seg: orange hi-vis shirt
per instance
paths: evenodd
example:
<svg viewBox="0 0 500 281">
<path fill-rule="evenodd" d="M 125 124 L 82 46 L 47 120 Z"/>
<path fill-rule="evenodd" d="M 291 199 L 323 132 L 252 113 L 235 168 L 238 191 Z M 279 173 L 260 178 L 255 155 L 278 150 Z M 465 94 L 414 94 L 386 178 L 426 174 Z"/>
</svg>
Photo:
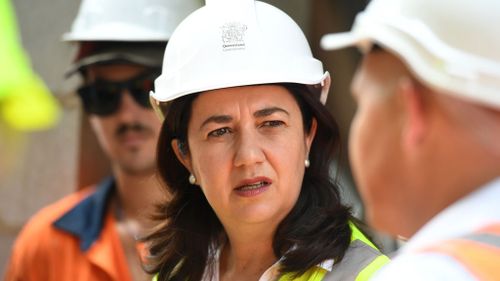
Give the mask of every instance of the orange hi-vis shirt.
<svg viewBox="0 0 500 281">
<path fill-rule="evenodd" d="M 109 207 L 109 200 L 115 189 L 113 178 L 107 178 L 95 188 L 89 188 L 68 196 L 53 204 L 46 207 L 32 217 L 23 229 L 15 242 L 5 276 L 5 281 L 16 281 L 20 280 L 33 281 L 37 280 L 50 281 L 64 280 L 107 281 L 117 280 L 124 281 L 132 281 L 131 274 L 128 268 L 126 258 L 117 232 L 115 228 L 115 220 L 112 212 Z"/>
<path fill-rule="evenodd" d="M 464 237 L 454 239 L 429 247 L 425 251 L 442 253 L 450 256 L 457 260 L 479 280 L 489 281 L 500 280 L 500 224 L 492 224 Z"/>
</svg>

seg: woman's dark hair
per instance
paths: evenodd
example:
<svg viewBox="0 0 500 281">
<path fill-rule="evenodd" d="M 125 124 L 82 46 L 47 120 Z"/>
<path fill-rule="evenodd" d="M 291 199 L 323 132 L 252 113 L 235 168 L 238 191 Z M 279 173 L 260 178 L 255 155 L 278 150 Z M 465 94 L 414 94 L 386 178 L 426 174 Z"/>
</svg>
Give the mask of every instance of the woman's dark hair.
<svg viewBox="0 0 500 281">
<path fill-rule="evenodd" d="M 278 226 L 273 241 L 273 249 L 276 257 L 281 258 L 281 270 L 285 272 L 295 272 L 298 276 L 322 261 L 333 258 L 337 263 L 341 260 L 350 243 L 351 233 L 349 222 L 352 218 L 349 209 L 341 204 L 338 184 L 329 176 L 332 163 L 339 155 L 340 138 L 337 124 L 325 106 L 320 103 L 316 91 L 302 84 L 277 84 L 283 86 L 291 92 L 300 107 L 303 119 L 305 132 L 309 133 L 313 118 L 317 120 L 317 131 L 309 153 L 310 167 L 306 169 L 299 198 L 290 212 Z M 176 99 L 168 104 L 168 108 L 163 108 L 166 114 L 158 144 L 157 159 L 160 178 L 166 183 L 165 187 L 171 196 L 171 200 L 159 205 L 156 218 L 162 222 L 155 231 L 145 239 L 149 244 L 151 250 L 146 269 L 151 273 L 158 273 L 158 280 L 187 280 L 194 281 L 202 278 L 206 265 L 214 263 L 214 251 L 227 240 L 222 225 L 206 199 L 200 188 L 193 187 L 188 180 L 189 172 L 178 160 L 171 146 L 172 139 L 177 139 L 182 153 L 186 153 L 190 149 L 187 145 L 187 128 L 191 113 L 191 104 L 198 94 L 193 94 Z"/>
</svg>

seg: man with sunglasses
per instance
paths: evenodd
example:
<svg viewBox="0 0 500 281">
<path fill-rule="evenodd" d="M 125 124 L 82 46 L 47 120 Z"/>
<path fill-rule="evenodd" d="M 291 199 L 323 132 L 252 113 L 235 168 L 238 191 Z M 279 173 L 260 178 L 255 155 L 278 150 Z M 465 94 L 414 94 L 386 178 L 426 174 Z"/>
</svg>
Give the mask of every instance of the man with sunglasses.
<svg viewBox="0 0 500 281">
<path fill-rule="evenodd" d="M 70 32 L 64 35 L 64 39 L 78 44 L 77 57 L 67 75 L 80 74 L 84 83 L 76 90 L 99 142 L 111 163 L 112 175 L 94 186 L 84 189 L 66 197 L 37 213 L 24 228 L 16 241 L 5 280 L 150 280 L 141 267 L 143 246 L 137 239 L 153 226 L 152 216 L 156 202 L 165 197 L 154 175 L 156 167 L 156 145 L 161 124 L 149 104 L 149 93 L 153 88 L 153 81 L 159 74 L 166 42 L 176 25 L 186 16 L 201 5 L 200 1 L 148 0 L 139 1 L 107 0 L 84 0 Z"/>
</svg>

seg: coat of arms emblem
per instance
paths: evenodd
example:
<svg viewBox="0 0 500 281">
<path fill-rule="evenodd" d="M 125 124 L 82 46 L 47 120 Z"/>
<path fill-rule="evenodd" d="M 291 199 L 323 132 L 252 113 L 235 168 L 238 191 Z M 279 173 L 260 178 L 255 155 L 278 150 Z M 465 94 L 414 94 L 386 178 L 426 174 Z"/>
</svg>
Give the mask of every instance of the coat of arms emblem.
<svg viewBox="0 0 500 281">
<path fill-rule="evenodd" d="M 221 26 L 222 34 L 222 48 L 224 51 L 233 50 L 245 49 L 245 40 L 244 42 L 245 33 L 247 29 L 247 25 L 237 22 L 230 22 L 225 24 Z"/>
</svg>

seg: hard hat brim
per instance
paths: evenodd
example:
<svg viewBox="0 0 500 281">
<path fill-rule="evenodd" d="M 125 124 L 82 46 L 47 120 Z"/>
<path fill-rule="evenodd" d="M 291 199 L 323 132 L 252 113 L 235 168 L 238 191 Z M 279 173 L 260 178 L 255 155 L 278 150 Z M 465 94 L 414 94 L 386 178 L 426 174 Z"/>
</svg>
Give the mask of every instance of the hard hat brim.
<svg viewBox="0 0 500 281">
<path fill-rule="evenodd" d="M 105 48 L 75 61 L 65 73 L 65 77 L 67 78 L 86 67 L 93 65 L 100 65 L 124 63 L 125 64 L 136 64 L 148 67 L 156 67 L 160 68 L 163 60 L 164 46 L 159 47 L 157 46 L 147 46 L 132 45 L 128 47 L 123 44 L 109 44 Z"/>
<path fill-rule="evenodd" d="M 249 83 L 241 83 L 234 85 L 229 85 L 205 88 L 184 93 L 179 94 L 175 97 L 168 99 L 163 99 L 161 95 L 153 91 L 150 92 L 150 102 L 153 108 L 160 120 L 164 120 L 165 114 L 162 110 L 166 107 L 174 100 L 181 97 L 194 93 L 198 93 L 211 90 L 228 88 L 237 87 L 257 85 L 265 84 L 286 83 L 297 83 L 297 81 L 287 81 L 273 81 Z M 327 70 L 320 79 L 322 80 L 315 82 L 311 83 L 305 82 L 300 84 L 308 85 L 313 86 L 320 86 L 320 90 L 318 92 L 318 97 L 321 103 L 325 106 L 331 84 L 331 78 L 330 74 Z"/>
<path fill-rule="evenodd" d="M 320 43 L 321 47 L 325 50 L 336 50 L 345 48 L 350 47 L 354 47 L 359 46 L 362 42 L 367 40 L 368 38 L 355 34 L 351 32 L 344 32 L 342 33 L 334 33 L 328 34 L 323 36 Z"/>
<path fill-rule="evenodd" d="M 438 91 L 473 102 L 496 108 L 500 108 L 500 99 L 498 93 L 500 70 L 497 63 L 468 55 L 428 36 L 420 38 L 417 32 L 402 31 L 397 25 L 376 25 L 372 23 L 363 23 L 363 28 L 359 27 L 355 31 L 324 35 L 319 45 L 325 50 L 336 50 L 348 47 L 356 47 L 363 53 L 367 52 L 375 42 L 398 57 L 420 81 Z"/>
</svg>

